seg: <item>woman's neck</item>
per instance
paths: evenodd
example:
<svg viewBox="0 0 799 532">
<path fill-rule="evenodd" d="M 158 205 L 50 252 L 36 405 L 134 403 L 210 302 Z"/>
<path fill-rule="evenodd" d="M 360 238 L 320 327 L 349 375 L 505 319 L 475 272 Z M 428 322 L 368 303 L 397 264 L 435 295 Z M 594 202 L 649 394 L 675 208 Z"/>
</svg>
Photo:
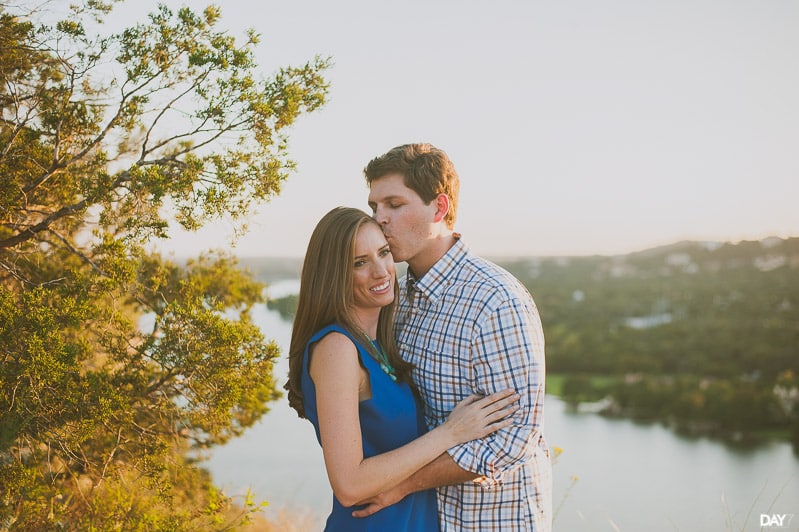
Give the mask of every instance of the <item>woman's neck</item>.
<svg viewBox="0 0 799 532">
<path fill-rule="evenodd" d="M 369 309 L 369 311 L 357 311 L 353 312 L 353 322 L 358 328 L 372 339 L 376 338 L 379 315 L 379 309 Z"/>
</svg>

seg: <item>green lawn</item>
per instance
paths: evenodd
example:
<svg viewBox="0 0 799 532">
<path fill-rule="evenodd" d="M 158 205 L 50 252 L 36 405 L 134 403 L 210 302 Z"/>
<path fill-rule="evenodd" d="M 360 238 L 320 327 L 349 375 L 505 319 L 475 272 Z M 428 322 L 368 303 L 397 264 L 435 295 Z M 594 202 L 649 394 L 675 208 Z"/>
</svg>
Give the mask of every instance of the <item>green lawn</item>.
<svg viewBox="0 0 799 532">
<path fill-rule="evenodd" d="M 567 375 L 563 374 L 547 374 L 545 383 L 546 387 L 546 393 L 557 396 L 561 396 L 562 394 L 563 383 Z"/>
</svg>

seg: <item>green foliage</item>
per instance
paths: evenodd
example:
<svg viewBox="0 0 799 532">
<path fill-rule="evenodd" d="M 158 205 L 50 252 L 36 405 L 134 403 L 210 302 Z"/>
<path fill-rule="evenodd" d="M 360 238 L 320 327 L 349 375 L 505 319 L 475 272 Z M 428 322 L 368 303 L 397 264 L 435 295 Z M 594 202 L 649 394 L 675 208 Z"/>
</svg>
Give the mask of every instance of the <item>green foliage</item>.
<svg viewBox="0 0 799 532">
<path fill-rule="evenodd" d="M 569 401 L 595 400 L 606 394 L 614 398 L 613 412 L 631 416 L 669 420 L 687 427 L 704 427 L 710 431 L 744 433 L 760 430 L 787 429 L 795 422 L 798 412 L 790 412 L 779 405 L 779 393 L 796 403 L 799 383 L 784 376 L 799 374 L 799 238 L 709 246 L 696 243 L 683 243 L 624 256 L 523 260 L 503 264 L 527 285 L 539 305 L 547 339 L 547 372 L 567 374 L 560 389 Z M 618 377 L 598 386 L 596 376 Z M 774 389 L 781 381 L 783 392 Z"/>
<path fill-rule="evenodd" d="M 279 395 L 271 370 L 279 349 L 250 320 L 252 306 L 263 303 L 263 285 L 239 269 L 233 257 L 209 253 L 180 266 L 146 250 L 153 238 L 165 235 L 171 222 L 193 229 L 222 214 L 240 220 L 254 203 L 275 196 L 294 164 L 288 159 L 285 130 L 299 116 L 323 105 L 328 86 L 321 76 L 329 61 L 319 58 L 301 67 L 283 68 L 267 79 L 259 81 L 252 53 L 258 36 L 251 32 L 242 44 L 215 27 L 221 13 L 213 6 L 198 14 L 184 7 L 175 13 L 162 5 L 147 21 L 114 35 L 92 36 L 87 28 L 96 27 L 113 2 L 87 1 L 75 6 L 69 18 L 49 24 L 8 4 L 0 4 L 0 367 L 0 529 L 39 530 L 220 530 L 245 519 L 258 508 L 249 497 L 238 512 L 195 463 L 203 450 L 231 439 L 256 422 Z"/>
<path fill-rule="evenodd" d="M 562 376 L 562 382 L 558 390 L 559 394 L 567 401 L 574 404 L 582 402 L 591 402 L 598 401 L 606 397 L 610 392 L 612 388 L 610 384 L 615 382 L 615 380 L 609 380 L 605 378 L 583 374 L 571 374 Z"/>
<path fill-rule="evenodd" d="M 796 281 L 799 264 L 799 238 L 776 241 L 769 247 L 758 242 L 727 244 L 715 248 L 689 243 L 624 256 L 534 260 L 504 263 L 532 292 L 540 309 L 547 337 L 547 370 L 552 372 L 619 374 L 633 372 L 656 373 L 681 373 L 727 377 L 755 374 L 771 380 L 786 369 L 799 370 L 799 285 Z"/>
<path fill-rule="evenodd" d="M 272 310 L 277 310 L 282 318 L 287 321 L 292 321 L 296 312 L 298 300 L 298 294 L 289 294 L 291 295 L 284 296 L 280 298 L 270 299 L 267 302 L 267 307 Z"/>
</svg>

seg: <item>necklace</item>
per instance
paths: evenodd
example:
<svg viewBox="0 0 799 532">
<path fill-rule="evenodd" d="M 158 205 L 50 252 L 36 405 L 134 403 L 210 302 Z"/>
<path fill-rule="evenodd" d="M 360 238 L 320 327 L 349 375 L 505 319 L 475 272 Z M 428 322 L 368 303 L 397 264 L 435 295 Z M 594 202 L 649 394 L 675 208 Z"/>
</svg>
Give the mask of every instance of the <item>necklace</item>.
<svg viewBox="0 0 799 532">
<path fill-rule="evenodd" d="M 369 343 L 369 344 L 373 346 L 378 356 L 376 361 L 378 362 L 380 368 L 395 382 L 397 381 L 396 371 L 391 365 L 385 352 L 377 340 L 373 340 L 364 330 L 357 328 L 358 330 Z"/>
</svg>

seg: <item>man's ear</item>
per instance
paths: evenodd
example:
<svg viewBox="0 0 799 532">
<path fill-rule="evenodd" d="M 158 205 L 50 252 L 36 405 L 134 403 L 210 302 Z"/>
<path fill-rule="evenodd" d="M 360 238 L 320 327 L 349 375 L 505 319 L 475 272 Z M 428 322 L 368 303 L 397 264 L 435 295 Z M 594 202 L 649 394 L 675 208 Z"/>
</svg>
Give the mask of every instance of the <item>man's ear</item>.
<svg viewBox="0 0 799 532">
<path fill-rule="evenodd" d="M 434 222 L 439 222 L 443 221 L 449 210 L 450 206 L 450 202 L 448 196 L 444 193 L 440 193 L 434 200 L 436 207 L 436 214 L 435 212 Z"/>
</svg>

